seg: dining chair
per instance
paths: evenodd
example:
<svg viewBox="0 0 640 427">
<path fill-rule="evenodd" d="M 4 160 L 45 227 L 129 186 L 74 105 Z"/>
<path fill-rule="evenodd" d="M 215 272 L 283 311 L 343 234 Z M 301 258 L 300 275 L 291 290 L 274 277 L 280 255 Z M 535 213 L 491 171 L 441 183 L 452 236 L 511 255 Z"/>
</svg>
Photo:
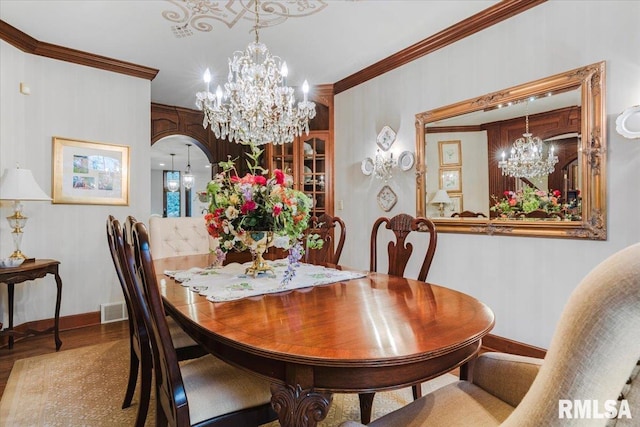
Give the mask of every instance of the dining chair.
<svg viewBox="0 0 640 427">
<path fill-rule="evenodd" d="M 201 254 L 206 254 L 216 247 L 217 243 L 214 239 L 209 236 L 202 216 L 192 217 L 172 217 L 166 218 L 153 216 L 149 218 L 148 228 L 150 237 L 151 251 L 156 259 L 174 256 Z"/>
<path fill-rule="evenodd" d="M 304 263 L 319 264 L 326 263 L 339 264 L 339 260 L 344 246 L 346 235 L 346 227 L 344 221 L 337 216 L 331 216 L 325 213 L 318 217 L 314 216 L 310 218 L 310 226 L 307 230 L 306 235 L 317 234 L 324 242 L 322 248 L 317 249 L 305 248 Z M 340 233 L 337 239 L 337 245 L 333 246 L 336 233 Z"/>
<path fill-rule="evenodd" d="M 124 254 L 124 249 L 127 244 L 125 236 L 131 236 L 127 229 L 135 222 L 135 218 L 129 216 L 125 224 L 125 234 L 118 220 L 109 214 L 106 225 L 108 245 L 117 276 L 123 293 L 128 314 L 130 358 L 129 375 L 127 387 L 122 405 L 123 409 L 130 407 L 140 373 L 140 399 L 136 419 L 136 427 L 144 426 L 148 411 L 151 389 L 152 367 L 151 349 L 147 329 L 142 319 L 141 309 L 132 296 L 132 286 L 130 273 L 127 269 Z M 176 347 L 179 359 L 184 360 L 202 356 L 207 353 L 181 329 L 177 323 L 170 321 L 171 343 Z"/>
<path fill-rule="evenodd" d="M 405 242 L 408 235 L 413 231 L 428 232 L 429 239 L 428 245 L 417 280 L 421 281 L 425 281 L 436 250 L 437 242 L 437 234 L 435 226 L 433 222 L 427 218 L 421 217 L 415 218 L 407 214 L 399 214 L 391 218 L 382 217 L 377 219 L 374 224 L 372 230 L 370 244 L 370 271 L 377 272 L 377 254 L 378 236 L 380 228 L 384 225 L 386 229 L 391 230 L 395 237 L 395 241 L 392 240 L 387 243 L 388 265 L 388 274 L 403 277 L 407 265 L 413 251 L 413 246 L 410 242 Z"/>
<path fill-rule="evenodd" d="M 471 378 L 449 384 L 373 421 L 369 427 L 398 426 L 410 427 L 467 425 L 474 426 L 530 427 L 545 426 L 557 427 L 570 426 L 638 426 L 637 415 L 633 411 L 640 407 L 640 360 L 640 242 L 621 250 L 607 258 L 592 270 L 573 291 L 563 310 L 544 360 L 501 353 L 484 353 L 477 358 L 471 371 Z M 604 416 L 607 402 L 616 408 L 613 418 Z M 360 423 L 344 422 L 340 427 L 358 427 Z M 593 419 L 585 419 L 588 413 Z"/>
<path fill-rule="evenodd" d="M 467 210 L 460 212 L 456 212 L 451 215 L 451 217 L 471 218 L 474 217 L 486 218 L 487 217 L 484 213 L 480 212 L 475 212 Z"/>
<path fill-rule="evenodd" d="M 269 381 L 232 366 L 210 355 L 179 364 L 174 347 L 169 344 L 170 340 L 164 307 L 158 285 L 146 227 L 143 223 L 139 222 L 133 226 L 132 234 L 134 245 L 125 247 L 125 253 L 130 270 L 135 272 L 132 282 L 135 297 L 142 308 L 143 318 L 149 332 L 155 371 L 156 411 L 156 422 L 158 426 L 189 426 L 193 425 L 230 426 L 257 426 L 277 419 L 277 415 L 270 406 L 271 394 Z"/>
<path fill-rule="evenodd" d="M 377 249 L 379 232 L 382 226 L 393 232 L 396 241 L 390 240 L 387 245 L 388 265 L 388 274 L 403 277 L 409 260 L 413 252 L 413 245 L 405 240 L 411 232 L 423 232 L 428 233 L 428 244 L 417 280 L 425 281 L 437 247 L 437 232 L 434 223 L 427 218 L 421 217 L 416 218 L 407 214 L 399 214 L 391 218 L 380 217 L 373 224 L 370 242 L 370 271 L 377 271 L 378 259 Z M 370 420 L 371 411 L 374 393 L 360 393 L 361 419 L 365 423 Z M 412 385 L 413 396 L 415 400 L 421 396 L 421 384 Z"/>
</svg>

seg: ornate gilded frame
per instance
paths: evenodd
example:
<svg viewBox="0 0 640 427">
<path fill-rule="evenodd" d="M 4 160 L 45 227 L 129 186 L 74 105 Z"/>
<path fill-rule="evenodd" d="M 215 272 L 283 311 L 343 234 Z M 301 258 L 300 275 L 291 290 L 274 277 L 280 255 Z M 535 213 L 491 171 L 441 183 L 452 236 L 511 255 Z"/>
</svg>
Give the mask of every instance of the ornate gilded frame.
<svg viewBox="0 0 640 427">
<path fill-rule="evenodd" d="M 416 205 L 417 216 L 426 216 L 426 195 L 427 181 L 426 158 L 426 124 L 497 106 L 501 104 L 520 101 L 530 97 L 547 93 L 580 88 L 582 109 L 581 124 L 581 140 L 579 146 L 582 181 L 582 219 L 578 221 L 514 220 L 479 218 L 459 218 L 433 219 L 439 232 L 487 234 L 601 240 L 607 239 L 606 201 L 606 160 L 607 142 L 606 138 L 605 89 L 605 61 L 586 66 L 500 91 L 432 110 L 416 114 Z"/>
</svg>

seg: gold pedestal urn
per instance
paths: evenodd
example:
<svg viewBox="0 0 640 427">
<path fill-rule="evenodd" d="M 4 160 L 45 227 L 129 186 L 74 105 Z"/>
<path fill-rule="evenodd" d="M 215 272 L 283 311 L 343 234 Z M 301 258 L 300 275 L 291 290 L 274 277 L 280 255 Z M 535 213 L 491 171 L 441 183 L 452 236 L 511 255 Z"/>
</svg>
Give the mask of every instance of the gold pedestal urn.
<svg viewBox="0 0 640 427">
<path fill-rule="evenodd" d="M 249 248 L 253 255 L 253 262 L 251 266 L 246 269 L 245 273 L 254 277 L 254 278 L 261 273 L 275 275 L 273 268 L 267 264 L 262 255 L 273 245 L 274 235 L 273 231 L 246 231 L 242 236 L 242 243 Z"/>
</svg>

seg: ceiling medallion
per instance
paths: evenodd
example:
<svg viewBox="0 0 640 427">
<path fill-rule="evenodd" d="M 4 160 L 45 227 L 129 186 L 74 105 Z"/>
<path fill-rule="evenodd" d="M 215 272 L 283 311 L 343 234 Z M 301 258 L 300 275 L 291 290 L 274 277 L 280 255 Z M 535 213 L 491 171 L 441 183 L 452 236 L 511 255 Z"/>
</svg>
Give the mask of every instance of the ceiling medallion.
<svg viewBox="0 0 640 427">
<path fill-rule="evenodd" d="M 168 10 L 162 11 L 162 17 L 169 21 L 177 24 L 171 27 L 174 34 L 177 38 L 187 37 L 193 34 L 191 29 L 203 32 L 210 32 L 214 28 L 212 24 L 205 21 L 213 19 L 223 23 L 230 29 L 241 20 L 255 21 L 254 0 L 229 0 L 225 2 L 210 0 L 166 0 L 170 3 L 178 7 L 180 11 Z M 261 6 L 261 27 L 270 27 L 278 25 L 284 22 L 289 18 L 294 18 L 308 16 L 319 12 L 329 4 L 326 0 L 273 0 Z"/>
</svg>

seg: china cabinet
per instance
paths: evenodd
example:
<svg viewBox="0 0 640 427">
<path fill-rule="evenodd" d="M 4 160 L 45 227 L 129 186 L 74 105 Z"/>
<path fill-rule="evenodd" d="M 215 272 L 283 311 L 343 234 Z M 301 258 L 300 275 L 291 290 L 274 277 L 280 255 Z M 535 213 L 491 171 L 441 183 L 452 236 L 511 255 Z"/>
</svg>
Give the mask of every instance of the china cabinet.
<svg viewBox="0 0 640 427">
<path fill-rule="evenodd" d="M 312 215 L 319 216 L 324 213 L 334 216 L 333 177 L 334 151 L 333 146 L 333 98 L 332 87 L 328 85 L 321 85 L 314 88 L 315 93 L 312 99 L 316 104 L 316 117 L 310 121 L 309 126 L 310 130 L 308 135 L 304 132 L 290 144 L 276 145 L 269 144 L 265 145 L 264 161 L 265 167 L 271 171 L 275 169 L 280 169 L 293 177 L 293 185 L 295 189 L 302 191 L 313 200 Z"/>
</svg>

